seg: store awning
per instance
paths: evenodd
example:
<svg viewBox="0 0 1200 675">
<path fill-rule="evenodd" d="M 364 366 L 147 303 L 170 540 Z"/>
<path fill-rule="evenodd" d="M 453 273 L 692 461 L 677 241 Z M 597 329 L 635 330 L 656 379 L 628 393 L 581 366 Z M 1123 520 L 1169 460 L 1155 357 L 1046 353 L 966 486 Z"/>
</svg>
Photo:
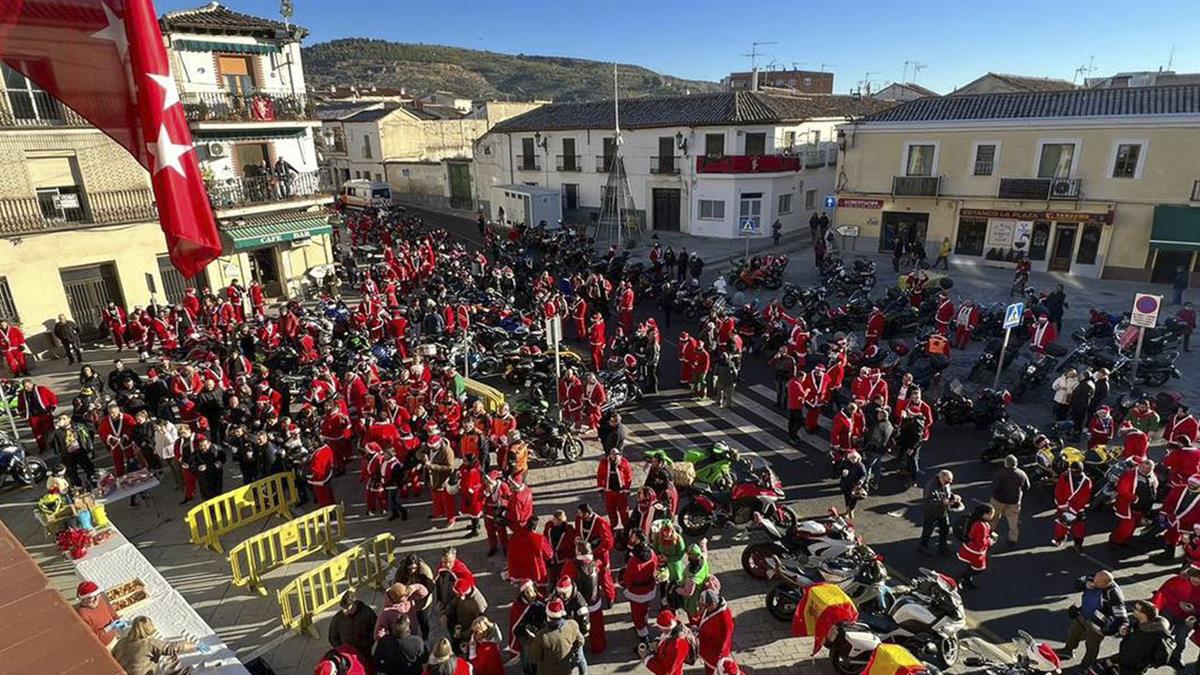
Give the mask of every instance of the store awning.
<svg viewBox="0 0 1200 675">
<path fill-rule="evenodd" d="M 192 40 L 184 39 L 172 41 L 172 46 L 176 49 L 183 51 L 232 53 L 239 54 L 265 54 L 276 53 L 280 51 L 279 46 L 271 44 L 255 44 Z"/>
<path fill-rule="evenodd" d="M 306 128 L 289 128 L 275 127 L 273 128 L 248 128 L 196 129 L 193 133 L 195 141 L 217 141 L 240 142 L 277 140 L 303 138 L 308 133 Z"/>
<path fill-rule="evenodd" d="M 1200 208 L 1170 205 L 1159 205 L 1155 207 L 1150 242 L 1150 246 L 1161 250 L 1200 251 Z"/>
<path fill-rule="evenodd" d="M 228 250 L 242 251 L 309 238 L 330 233 L 332 229 L 325 216 L 312 216 L 277 222 L 227 227 L 221 229 L 222 238 Z"/>
</svg>

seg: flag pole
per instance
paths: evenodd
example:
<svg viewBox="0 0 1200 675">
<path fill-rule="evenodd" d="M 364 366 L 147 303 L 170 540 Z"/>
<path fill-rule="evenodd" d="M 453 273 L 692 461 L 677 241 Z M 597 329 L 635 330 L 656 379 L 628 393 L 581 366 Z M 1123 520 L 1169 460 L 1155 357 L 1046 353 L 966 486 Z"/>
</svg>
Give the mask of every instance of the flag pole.
<svg viewBox="0 0 1200 675">
<path fill-rule="evenodd" d="M 623 162 L 621 148 L 621 139 L 619 121 L 619 101 L 617 71 L 617 65 L 614 61 L 613 67 L 615 140 L 617 162 L 620 167 L 618 174 L 623 173 Z M 623 187 L 620 174 L 618 176 L 618 184 L 614 186 L 615 190 L 614 202 L 617 230 L 616 235 L 617 251 L 621 249 L 623 227 L 621 213 L 623 206 L 623 200 L 620 191 Z"/>
</svg>

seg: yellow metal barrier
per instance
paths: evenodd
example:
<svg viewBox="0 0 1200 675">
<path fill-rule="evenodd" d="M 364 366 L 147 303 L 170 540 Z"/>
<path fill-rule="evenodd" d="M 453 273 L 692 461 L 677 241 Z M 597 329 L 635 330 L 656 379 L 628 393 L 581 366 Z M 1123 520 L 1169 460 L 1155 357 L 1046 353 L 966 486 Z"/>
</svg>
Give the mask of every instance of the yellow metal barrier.
<svg viewBox="0 0 1200 675">
<path fill-rule="evenodd" d="M 490 386 L 469 378 L 465 379 L 465 387 L 468 394 L 476 396 L 483 400 L 487 412 L 492 413 L 497 412 L 505 402 L 505 397 L 500 391 Z"/>
<path fill-rule="evenodd" d="M 239 528 L 277 514 L 285 518 L 291 518 L 289 507 L 298 503 L 299 499 L 293 472 L 282 472 L 232 490 L 208 500 L 190 509 L 186 517 L 190 532 L 191 543 L 208 547 L 219 553 L 224 553 L 220 540 L 221 536 Z"/>
<path fill-rule="evenodd" d="M 319 637 L 313 625 L 315 617 L 336 605 L 346 590 L 366 585 L 382 589 L 385 583 L 389 569 L 395 562 L 395 536 L 390 533 L 382 533 L 353 548 L 338 555 L 327 562 L 295 578 L 277 593 L 283 627 L 298 632 L 306 632 L 315 638 Z"/>
<path fill-rule="evenodd" d="M 336 545 L 343 537 L 345 532 L 344 511 L 341 504 L 322 508 L 250 537 L 231 549 L 229 553 L 233 586 L 248 586 L 264 596 L 268 594 L 261 582 L 262 576 L 273 570 L 301 559 L 321 549 L 331 556 L 336 552 Z"/>
</svg>

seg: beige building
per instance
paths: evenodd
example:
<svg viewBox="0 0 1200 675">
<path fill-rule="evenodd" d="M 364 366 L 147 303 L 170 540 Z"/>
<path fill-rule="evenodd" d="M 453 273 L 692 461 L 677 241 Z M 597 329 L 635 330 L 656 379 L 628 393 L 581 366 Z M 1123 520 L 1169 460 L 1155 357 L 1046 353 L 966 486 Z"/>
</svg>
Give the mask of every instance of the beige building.
<svg viewBox="0 0 1200 675">
<path fill-rule="evenodd" d="M 856 226 L 867 246 L 891 252 L 898 242 L 924 242 L 931 253 L 945 236 L 953 242 L 955 260 L 1005 265 L 1020 251 L 1028 254 L 1037 270 L 1063 271 L 1083 276 L 1156 281 L 1168 280 L 1180 264 L 1197 271 L 1194 251 L 1200 250 L 1200 84 L 1127 90 L 1082 90 L 926 98 L 913 101 L 838 127 L 843 175 L 839 177 L 837 225 Z"/>
<path fill-rule="evenodd" d="M 1067 90 L 1074 89 L 1075 85 L 1069 81 L 1053 78 L 1022 76 L 1018 75 L 994 73 L 989 72 L 956 89 L 948 95 L 966 95 L 1000 93 L 1038 92 Z"/>
<path fill-rule="evenodd" d="M 3 89 L 0 93 L 0 316 L 20 324 L 31 339 L 43 332 L 60 312 L 72 317 L 86 333 L 95 333 L 103 307 L 111 300 L 126 307 L 178 300 L 188 285 L 224 286 L 232 279 L 258 278 L 273 297 L 287 294 L 309 268 L 332 262 L 325 211 L 332 195 L 318 179 L 311 129 L 320 123 L 311 120 L 303 95 L 293 93 L 293 84 L 303 91 L 299 62 L 299 29 L 284 30 L 283 24 L 235 13 L 216 5 L 165 15 L 161 23 L 171 48 L 169 55 L 226 251 L 197 278 L 186 281 L 169 263 L 147 173 L 125 150 L 22 75 L 3 66 Z M 282 158 L 291 168 L 279 179 L 265 167 Z M 45 349 L 47 339 L 33 339 L 35 349 Z"/>
</svg>

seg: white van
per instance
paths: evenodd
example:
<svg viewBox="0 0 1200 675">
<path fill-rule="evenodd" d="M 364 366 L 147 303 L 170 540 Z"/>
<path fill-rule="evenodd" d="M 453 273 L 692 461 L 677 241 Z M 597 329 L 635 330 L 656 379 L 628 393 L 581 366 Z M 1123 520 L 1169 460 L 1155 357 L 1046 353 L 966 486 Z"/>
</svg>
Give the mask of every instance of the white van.
<svg viewBox="0 0 1200 675">
<path fill-rule="evenodd" d="M 340 189 L 337 201 L 345 208 L 360 209 L 371 207 L 390 206 L 392 202 L 392 195 L 388 183 L 370 181 L 363 179 L 355 179 L 344 182 Z"/>
</svg>

